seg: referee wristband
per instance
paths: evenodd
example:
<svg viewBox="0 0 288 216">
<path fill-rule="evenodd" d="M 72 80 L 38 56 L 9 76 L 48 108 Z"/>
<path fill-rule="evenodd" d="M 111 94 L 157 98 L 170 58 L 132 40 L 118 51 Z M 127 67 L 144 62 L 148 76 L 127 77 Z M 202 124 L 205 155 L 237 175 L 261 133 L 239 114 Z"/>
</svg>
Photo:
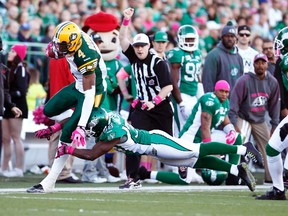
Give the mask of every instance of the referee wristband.
<svg viewBox="0 0 288 216">
<path fill-rule="evenodd" d="M 130 21 L 130 19 L 124 18 L 122 24 L 122 25 L 127 26 L 129 25 Z"/>
<path fill-rule="evenodd" d="M 162 102 L 162 98 L 158 95 L 156 95 L 153 99 L 153 101 L 152 102 L 156 105 L 160 104 Z"/>
</svg>

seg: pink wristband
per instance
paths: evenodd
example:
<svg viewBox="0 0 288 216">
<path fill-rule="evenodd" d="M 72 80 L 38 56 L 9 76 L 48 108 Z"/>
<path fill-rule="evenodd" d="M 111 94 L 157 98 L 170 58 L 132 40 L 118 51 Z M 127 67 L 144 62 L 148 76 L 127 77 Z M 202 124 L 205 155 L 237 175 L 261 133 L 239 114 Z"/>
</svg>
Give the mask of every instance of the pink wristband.
<svg viewBox="0 0 288 216">
<path fill-rule="evenodd" d="M 62 125 L 59 123 L 57 123 L 55 124 L 51 126 L 50 126 L 52 130 L 53 134 L 54 133 L 61 130 L 62 129 Z"/>
<path fill-rule="evenodd" d="M 162 102 L 162 98 L 158 95 L 156 95 L 153 99 L 153 100 L 155 104 L 156 105 L 160 104 Z"/>
<path fill-rule="evenodd" d="M 202 139 L 203 144 L 204 143 L 211 142 L 211 138 L 204 138 L 206 139 Z"/>
<path fill-rule="evenodd" d="M 122 24 L 122 25 L 127 26 L 129 25 L 130 21 L 130 19 L 124 18 Z"/>
<path fill-rule="evenodd" d="M 71 146 L 67 146 L 66 149 L 67 153 L 71 155 L 72 155 L 75 149 L 75 148 Z"/>
</svg>

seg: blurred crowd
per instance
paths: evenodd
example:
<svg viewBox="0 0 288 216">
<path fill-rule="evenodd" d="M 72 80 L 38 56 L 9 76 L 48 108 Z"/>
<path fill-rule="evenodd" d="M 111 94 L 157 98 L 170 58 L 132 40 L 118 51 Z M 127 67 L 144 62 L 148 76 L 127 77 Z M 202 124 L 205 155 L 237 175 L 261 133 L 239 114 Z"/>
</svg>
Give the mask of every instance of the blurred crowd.
<svg viewBox="0 0 288 216">
<path fill-rule="evenodd" d="M 122 21 L 122 11 L 126 8 L 131 7 L 135 9 L 135 13 L 131 21 L 130 30 L 130 35 L 132 39 L 137 33 L 144 33 L 151 35 L 158 31 L 167 32 L 169 41 L 166 52 L 177 46 L 177 32 L 180 27 L 187 24 L 195 27 L 199 35 L 199 50 L 201 51 L 204 64 L 206 55 L 218 44 L 221 39 L 221 33 L 224 26 L 230 21 L 235 26 L 249 26 L 249 46 L 260 53 L 264 52 L 263 47 L 263 43 L 272 42 L 279 31 L 288 25 L 288 0 L 184 0 L 80 0 L 0 0 L 0 33 L 3 43 L 3 49 L 1 60 L 4 64 L 7 60 L 8 53 L 13 44 L 24 43 L 27 47 L 27 54 L 25 59 L 30 77 L 30 81 L 28 89 L 28 93 L 33 94 L 32 84 L 41 84 L 44 88 L 48 86 L 49 78 L 49 59 L 45 55 L 45 50 L 48 43 L 52 39 L 55 27 L 60 23 L 64 21 L 72 21 L 82 28 L 87 17 L 98 12 L 102 11 L 113 14 L 118 20 L 120 25 Z M 46 94 L 42 93 L 40 98 L 32 97 L 32 104 L 28 102 L 28 108 L 31 111 L 45 100 Z M 128 63 L 119 50 L 119 58 L 124 66 Z"/>
</svg>

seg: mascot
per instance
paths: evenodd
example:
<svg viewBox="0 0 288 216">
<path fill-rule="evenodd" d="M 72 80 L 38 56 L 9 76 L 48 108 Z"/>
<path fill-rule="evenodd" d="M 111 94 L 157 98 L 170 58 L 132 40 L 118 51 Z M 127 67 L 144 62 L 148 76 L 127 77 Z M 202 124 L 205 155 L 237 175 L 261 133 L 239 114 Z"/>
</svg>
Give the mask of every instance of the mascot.
<svg viewBox="0 0 288 216">
<path fill-rule="evenodd" d="M 92 37 L 95 42 L 98 46 L 103 58 L 106 65 L 107 71 L 107 75 L 106 79 L 107 85 L 107 94 L 101 106 L 106 109 L 114 111 L 120 111 L 120 88 L 119 90 L 116 74 L 122 67 L 121 62 L 117 58 L 120 51 L 119 30 L 120 27 L 117 19 L 114 15 L 107 13 L 101 11 L 86 18 L 82 30 Z M 105 155 L 105 161 L 111 175 L 115 177 L 119 177 L 119 172 L 117 168 L 113 165 L 113 158 L 114 152 L 110 152 Z"/>
<path fill-rule="evenodd" d="M 102 107 L 114 111 L 120 111 L 120 108 L 118 106 L 120 97 L 119 93 L 120 93 L 117 81 L 116 74 L 123 66 L 117 58 L 120 51 L 119 30 L 119 26 L 117 18 L 113 15 L 108 13 L 103 12 L 99 12 L 88 17 L 85 21 L 82 30 L 86 32 L 93 37 L 97 38 L 97 35 L 99 35 L 101 39 L 96 42 L 102 55 L 106 65 L 107 71 L 107 75 L 106 79 L 107 85 L 107 95 L 103 103 Z"/>
</svg>

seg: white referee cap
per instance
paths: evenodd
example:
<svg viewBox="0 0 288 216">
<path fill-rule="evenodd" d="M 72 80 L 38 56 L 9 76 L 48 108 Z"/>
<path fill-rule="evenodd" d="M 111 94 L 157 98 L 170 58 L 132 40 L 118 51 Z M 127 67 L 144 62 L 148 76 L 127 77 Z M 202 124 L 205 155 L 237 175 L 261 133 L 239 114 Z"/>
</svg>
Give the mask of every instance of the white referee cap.
<svg viewBox="0 0 288 216">
<path fill-rule="evenodd" d="M 141 33 L 137 34 L 136 36 L 134 36 L 132 45 L 135 46 L 144 46 L 149 44 L 150 43 L 149 38 L 146 34 Z"/>
</svg>

